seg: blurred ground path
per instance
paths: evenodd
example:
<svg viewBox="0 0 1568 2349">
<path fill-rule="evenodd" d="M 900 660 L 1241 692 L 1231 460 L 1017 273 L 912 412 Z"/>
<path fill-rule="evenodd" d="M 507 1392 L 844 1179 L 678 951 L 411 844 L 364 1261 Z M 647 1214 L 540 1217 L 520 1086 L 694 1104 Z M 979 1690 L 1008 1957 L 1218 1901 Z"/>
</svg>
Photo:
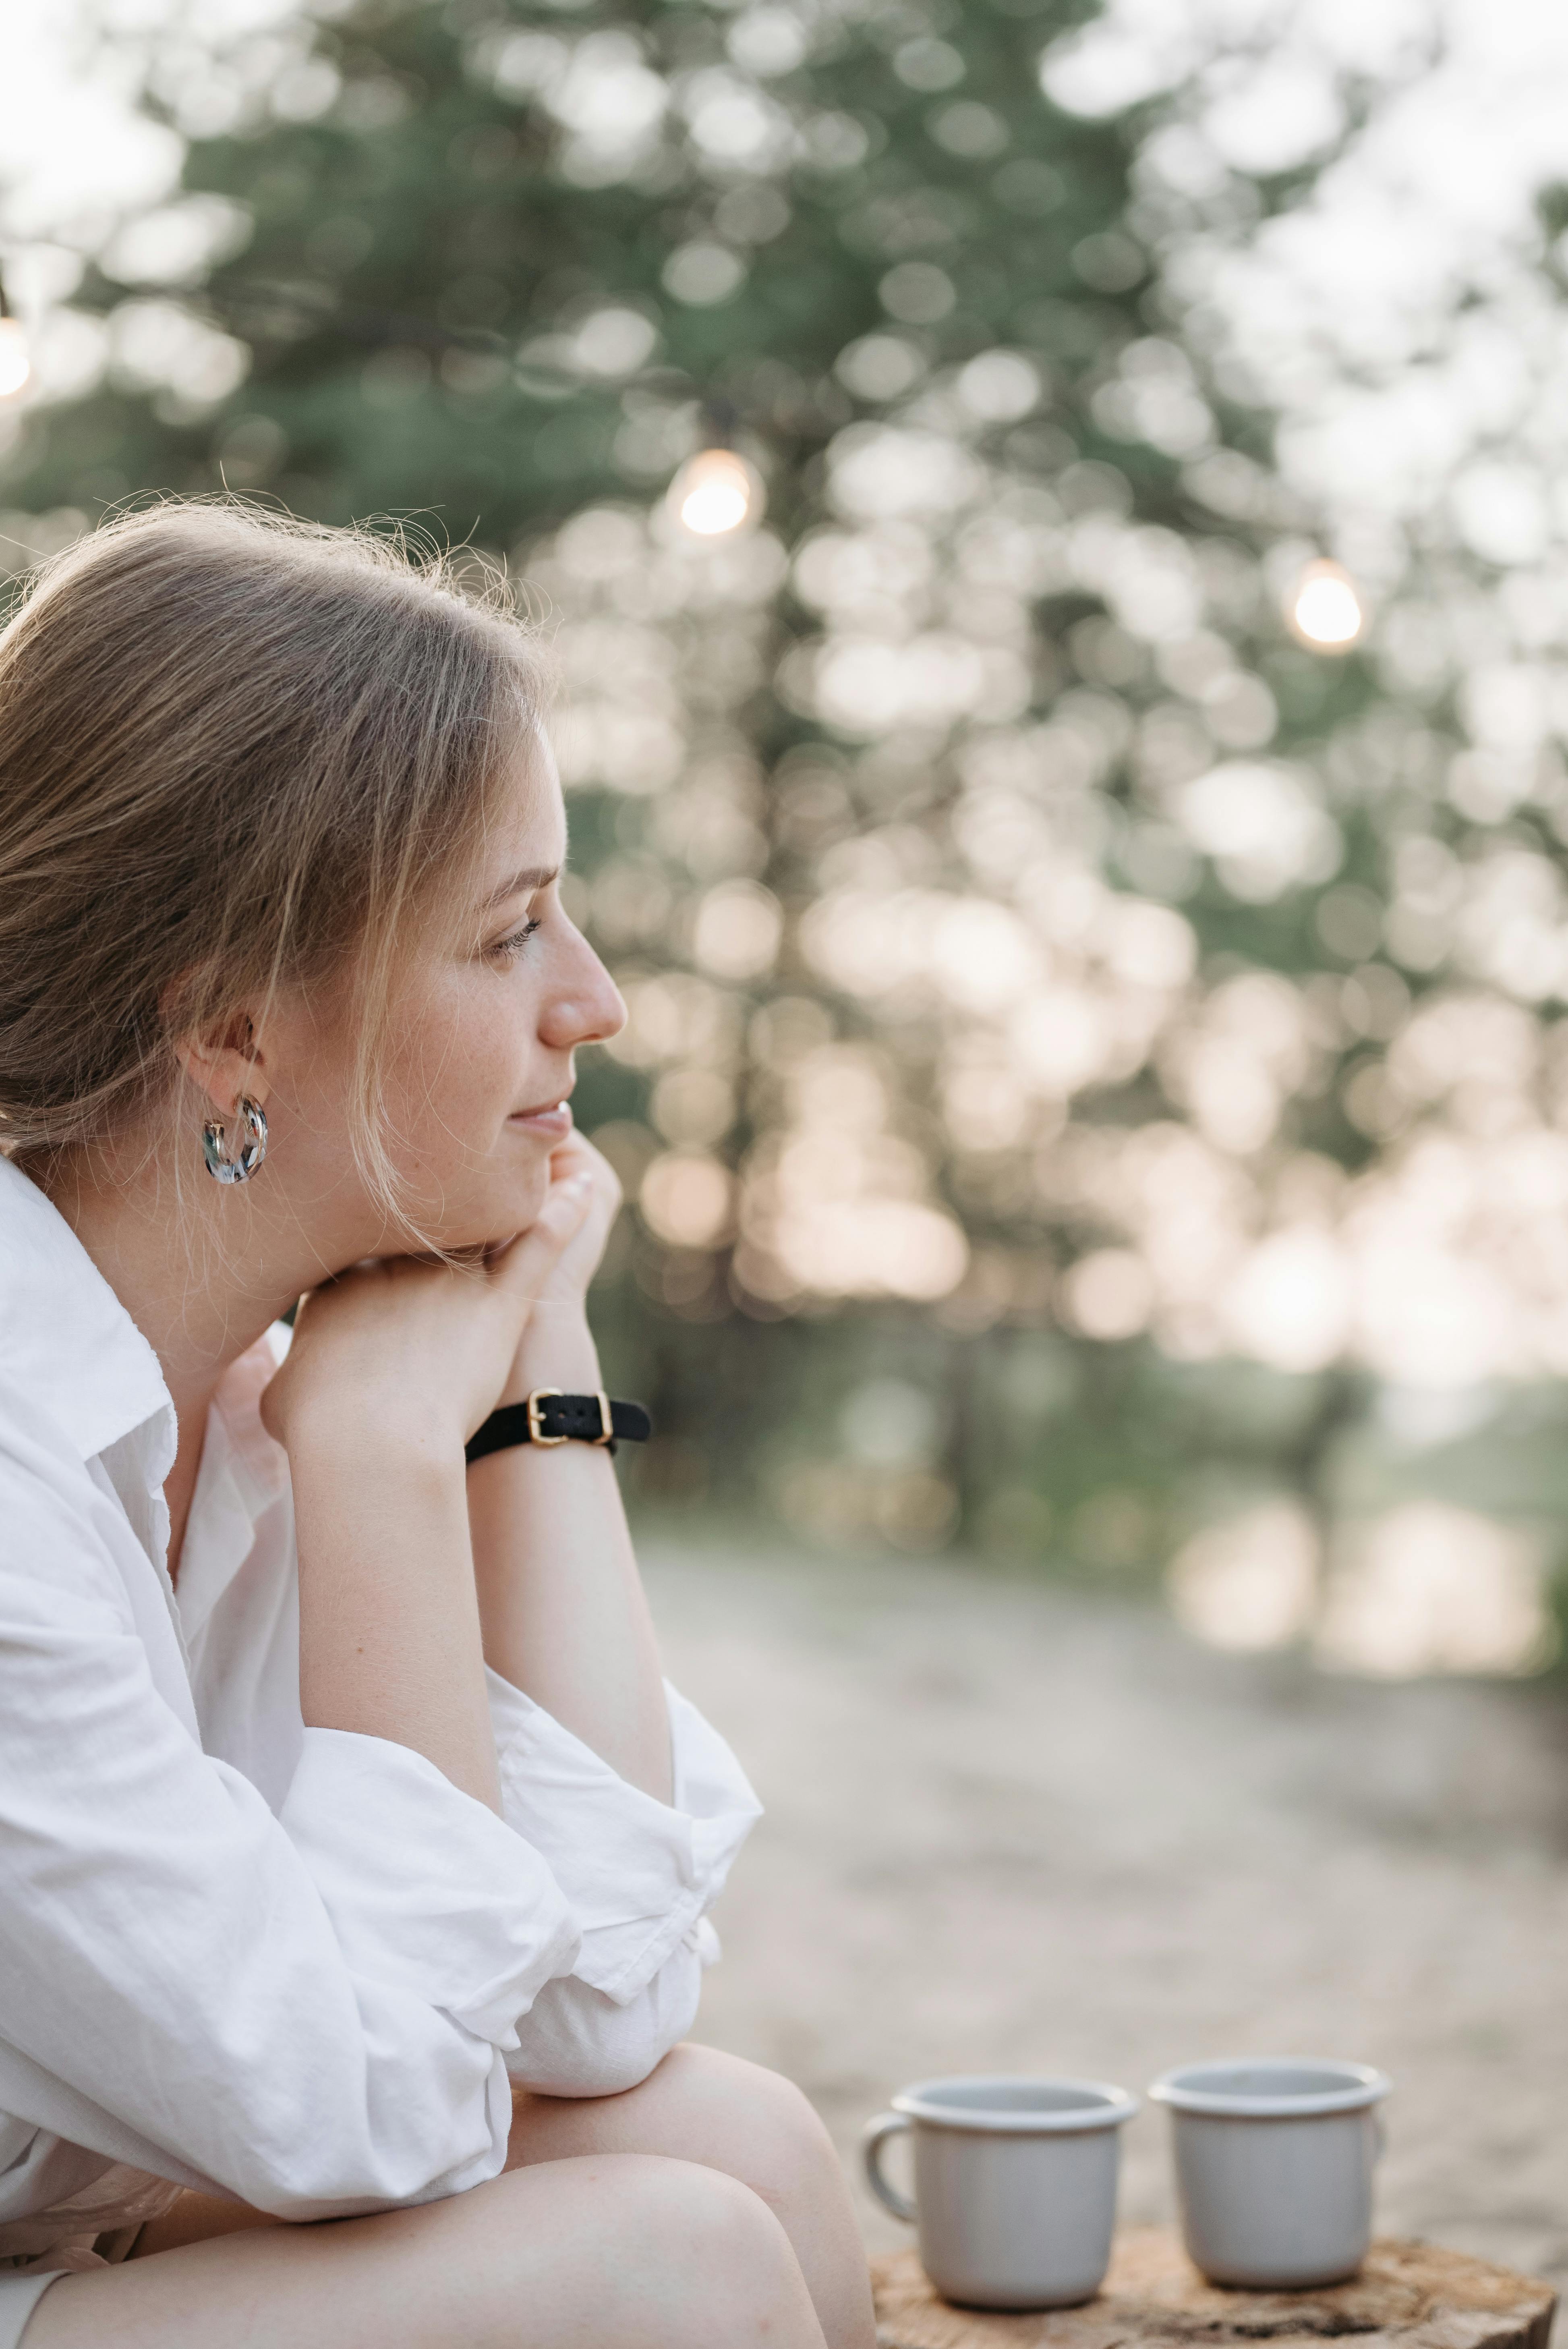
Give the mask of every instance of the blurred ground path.
<svg viewBox="0 0 1568 2349">
<path fill-rule="evenodd" d="M 652 1543 L 648 1577 L 673 1677 L 734 1741 L 769 1808 L 717 1913 L 727 1961 L 708 1977 L 700 2037 L 784 2069 L 808 2089 L 849 2155 L 860 2125 L 901 2082 L 944 2072 L 1048 2068 L 1142 2087 L 1169 2063 L 1235 2052 L 1342 2055 L 1382 2064 L 1396 2079 L 1377 2222 L 1568 2281 L 1568 1702 L 1542 1686 L 1449 1682 L 1387 1687 L 1320 1676 L 1292 1661 L 1223 1658 L 1198 1650 L 1153 1608 L 1080 1598 L 959 1568 L 743 1558 Z M 1146 2113 L 1127 2133 L 1123 2218 L 1155 2221 L 1172 2215 L 1164 2117 Z M 861 2194 L 868 2240 L 878 2249 L 904 2236 Z"/>
</svg>

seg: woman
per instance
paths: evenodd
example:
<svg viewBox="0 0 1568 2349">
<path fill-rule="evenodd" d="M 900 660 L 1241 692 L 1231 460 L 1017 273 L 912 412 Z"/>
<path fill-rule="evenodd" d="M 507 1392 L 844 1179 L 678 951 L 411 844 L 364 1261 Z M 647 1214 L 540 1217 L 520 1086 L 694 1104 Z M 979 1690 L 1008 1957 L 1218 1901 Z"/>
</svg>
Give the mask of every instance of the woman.
<svg viewBox="0 0 1568 2349">
<path fill-rule="evenodd" d="M 465 1469 L 465 1444 L 492 1413 L 549 1388 L 593 1397 L 602 1385 L 583 1300 L 617 1204 L 613 1174 L 571 1124 L 574 1050 L 617 1030 L 624 1006 L 560 901 L 565 826 L 529 644 L 509 618 L 366 536 L 302 529 L 230 507 L 170 506 L 116 521 L 55 563 L 0 637 L 0 2333 L 2 2349 L 870 2349 L 865 2269 L 836 2161 L 804 2099 L 774 2075 L 681 2042 L 715 1941 L 705 1918 L 757 1806 L 724 1743 L 663 1683 L 610 1462 L 598 1443 L 504 1443 Z M 277 1319 L 307 1291 L 285 1354 Z"/>
</svg>

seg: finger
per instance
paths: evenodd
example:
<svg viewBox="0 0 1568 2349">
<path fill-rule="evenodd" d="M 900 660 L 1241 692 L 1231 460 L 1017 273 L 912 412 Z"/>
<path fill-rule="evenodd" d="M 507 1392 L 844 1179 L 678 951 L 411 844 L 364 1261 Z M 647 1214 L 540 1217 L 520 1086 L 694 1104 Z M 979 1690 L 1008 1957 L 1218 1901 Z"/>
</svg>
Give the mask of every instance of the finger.
<svg viewBox="0 0 1568 2349">
<path fill-rule="evenodd" d="M 601 1198 L 620 1201 L 621 1185 L 614 1168 L 603 1154 L 584 1137 L 578 1135 L 562 1146 L 552 1160 L 552 1173 L 559 1178 L 576 1174 L 586 1174 Z"/>
<path fill-rule="evenodd" d="M 552 1184 L 536 1222 L 513 1240 L 494 1266 L 495 1277 L 509 1289 L 527 1296 L 547 1276 L 582 1226 L 590 1207 L 593 1192 L 592 1177 L 584 1174 L 572 1176 L 562 1183 Z"/>
<path fill-rule="evenodd" d="M 574 1131 L 552 1151 L 550 1164 L 552 1181 L 559 1181 L 589 1168 L 597 1155 L 593 1147 L 580 1133 Z"/>
</svg>

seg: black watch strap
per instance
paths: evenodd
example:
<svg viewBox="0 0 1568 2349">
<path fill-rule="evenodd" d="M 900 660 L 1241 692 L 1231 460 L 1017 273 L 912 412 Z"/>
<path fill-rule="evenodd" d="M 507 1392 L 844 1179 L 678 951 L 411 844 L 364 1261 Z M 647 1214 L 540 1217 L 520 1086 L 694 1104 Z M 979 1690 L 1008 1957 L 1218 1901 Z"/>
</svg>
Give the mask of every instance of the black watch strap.
<svg viewBox="0 0 1568 2349">
<path fill-rule="evenodd" d="M 501 1407 L 487 1418 L 464 1447 L 468 1465 L 499 1450 L 529 1444 L 549 1447 L 570 1441 L 586 1442 L 614 1452 L 618 1441 L 645 1442 L 652 1435 L 652 1423 L 646 1409 L 634 1401 L 613 1400 L 603 1393 L 573 1394 L 543 1388 L 535 1390 L 524 1402 Z"/>
</svg>

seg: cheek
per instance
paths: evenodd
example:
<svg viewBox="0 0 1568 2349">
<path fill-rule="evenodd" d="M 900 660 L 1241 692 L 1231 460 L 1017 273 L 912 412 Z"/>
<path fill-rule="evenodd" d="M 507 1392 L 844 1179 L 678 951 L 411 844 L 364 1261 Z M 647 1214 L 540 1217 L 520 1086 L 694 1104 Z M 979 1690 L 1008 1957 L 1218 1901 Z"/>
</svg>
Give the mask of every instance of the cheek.
<svg viewBox="0 0 1568 2349">
<path fill-rule="evenodd" d="M 492 1147 L 497 1130 L 517 1101 L 519 1064 L 525 1057 L 525 1029 L 489 973 L 479 973 L 476 985 L 466 975 L 433 989 L 418 1007 L 399 1017 L 393 1059 L 387 1070 L 387 1095 L 399 1129 L 438 1157 Z"/>
</svg>

